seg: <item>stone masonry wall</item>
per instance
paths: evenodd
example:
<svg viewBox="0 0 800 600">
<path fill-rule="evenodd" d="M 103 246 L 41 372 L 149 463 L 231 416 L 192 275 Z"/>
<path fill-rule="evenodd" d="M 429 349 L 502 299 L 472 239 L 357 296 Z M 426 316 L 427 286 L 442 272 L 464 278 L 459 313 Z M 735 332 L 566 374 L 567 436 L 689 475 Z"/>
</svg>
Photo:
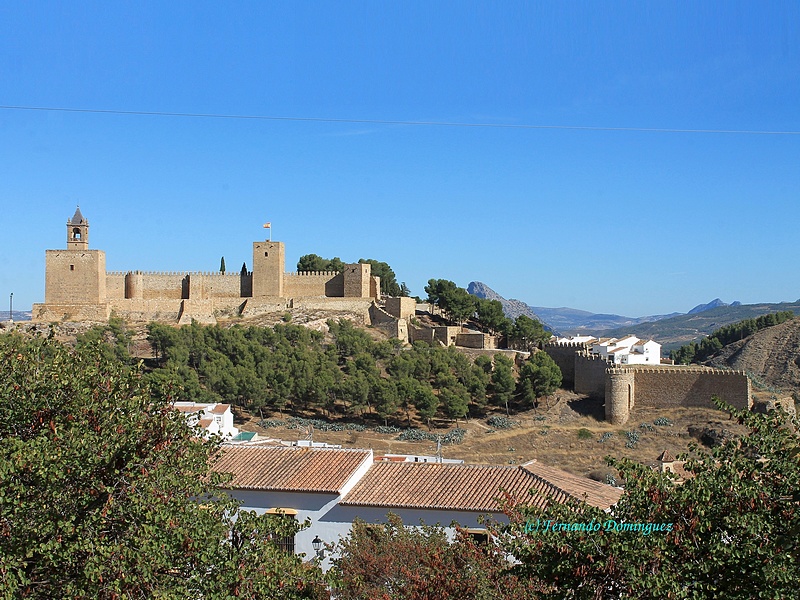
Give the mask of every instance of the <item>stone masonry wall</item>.
<svg viewBox="0 0 800 600">
<path fill-rule="evenodd" d="M 201 272 L 195 272 L 188 275 L 189 281 L 189 299 L 200 300 L 219 298 L 241 298 L 241 277 L 239 273 Z"/>
<path fill-rule="evenodd" d="M 472 333 L 460 333 L 456 335 L 456 345 L 461 347 L 477 349 L 497 349 L 497 338 L 491 335 L 478 332 L 474 332 Z"/>
<path fill-rule="evenodd" d="M 431 345 L 435 342 L 434 331 L 432 328 L 426 327 L 418 327 L 410 324 L 408 328 L 409 334 L 409 341 L 412 343 L 416 341 L 421 341 Z"/>
<path fill-rule="evenodd" d="M 412 298 L 402 297 L 390 297 L 386 299 L 385 308 L 386 312 L 398 318 L 409 319 L 415 316 L 416 306 L 416 300 Z"/>
<path fill-rule="evenodd" d="M 711 397 L 715 395 L 738 409 L 749 409 L 752 405 L 750 382 L 746 374 L 741 371 L 725 370 L 697 367 L 638 368 L 634 368 L 636 387 L 635 401 L 637 406 L 663 407 L 680 406 L 712 407 Z"/>
<path fill-rule="evenodd" d="M 141 298 L 147 300 L 181 300 L 184 296 L 184 280 L 187 274 L 184 272 L 141 272 Z"/>
<path fill-rule="evenodd" d="M 121 299 L 125 298 L 125 272 L 106 272 L 106 297 L 108 300 L 115 299 Z"/>
<path fill-rule="evenodd" d="M 289 298 L 294 297 L 304 297 L 343 296 L 343 275 L 334 271 L 329 272 L 308 272 L 286 273 L 283 276 L 283 288 L 285 297 Z"/>
<path fill-rule="evenodd" d="M 59 305 L 100 304 L 106 301 L 105 252 L 98 250 L 47 250 L 45 258 L 46 269 L 45 278 L 45 304 Z"/>
<path fill-rule="evenodd" d="M 562 385 L 566 388 L 573 388 L 575 383 L 575 353 L 581 351 L 588 351 L 588 347 L 584 344 L 572 343 L 566 344 L 546 344 L 544 350 L 557 365 L 560 369 L 562 374 Z"/>
<path fill-rule="evenodd" d="M 610 366 L 608 362 L 598 355 L 587 352 L 575 352 L 574 357 L 574 391 L 579 394 L 584 394 L 596 398 L 604 398 L 606 387 L 606 369 Z"/>
<path fill-rule="evenodd" d="M 403 341 L 409 341 L 409 333 L 408 322 L 404 319 L 400 319 L 391 314 L 374 303 L 369 306 L 369 315 L 372 325 L 384 331 L 389 335 Z"/>
</svg>

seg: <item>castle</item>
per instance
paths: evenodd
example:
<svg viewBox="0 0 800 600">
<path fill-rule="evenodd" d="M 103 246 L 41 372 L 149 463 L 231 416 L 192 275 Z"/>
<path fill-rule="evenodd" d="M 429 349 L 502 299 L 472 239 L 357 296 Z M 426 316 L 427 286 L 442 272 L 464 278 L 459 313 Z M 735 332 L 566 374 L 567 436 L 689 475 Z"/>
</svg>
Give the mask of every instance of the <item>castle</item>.
<svg viewBox="0 0 800 600">
<path fill-rule="evenodd" d="M 219 314 L 250 316 L 296 308 L 338 310 L 362 313 L 367 320 L 370 309 L 380 292 L 380 278 L 371 275 L 371 264 L 346 264 L 343 272 L 285 272 L 285 248 L 283 243 L 271 240 L 253 242 L 253 270 L 234 273 L 210 272 L 178 272 L 106 271 L 105 251 L 89 248 L 89 223 L 78 207 L 67 223 L 67 249 L 46 250 L 45 303 L 33 305 L 33 321 L 107 321 L 113 314 L 137 321 L 156 320 L 189 324 L 193 319 L 203 323 L 214 323 Z"/>
<path fill-rule="evenodd" d="M 561 369 L 564 387 L 573 389 L 576 393 L 605 400 L 605 420 L 618 425 L 624 425 L 632 415 L 635 405 L 660 408 L 673 407 L 700 407 L 713 408 L 712 396 L 717 396 L 729 404 L 739 409 L 751 409 L 753 405 L 750 380 L 745 372 L 698 366 L 677 366 L 638 364 L 616 364 L 613 358 L 592 351 L 592 346 L 586 341 L 549 343 L 543 349 Z"/>
</svg>

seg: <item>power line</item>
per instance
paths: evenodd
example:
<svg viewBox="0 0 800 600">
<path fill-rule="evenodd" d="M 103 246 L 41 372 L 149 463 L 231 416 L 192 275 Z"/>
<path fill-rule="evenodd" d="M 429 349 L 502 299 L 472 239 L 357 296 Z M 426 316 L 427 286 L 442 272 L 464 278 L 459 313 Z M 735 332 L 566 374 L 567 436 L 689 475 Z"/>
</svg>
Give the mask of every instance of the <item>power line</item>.
<svg viewBox="0 0 800 600">
<path fill-rule="evenodd" d="M 277 116 L 210 113 L 200 113 L 101 109 L 0 105 L 1 110 L 60 112 L 117 115 L 222 119 L 331 123 L 385 125 L 427 126 L 507 129 L 596 131 L 617 132 L 673 133 L 730 134 L 759 135 L 800 135 L 800 131 L 779 131 L 757 130 L 673 128 L 618 127 L 602 126 L 554 125 L 480 123 L 440 121 L 425 121 L 337 118 Z"/>
</svg>

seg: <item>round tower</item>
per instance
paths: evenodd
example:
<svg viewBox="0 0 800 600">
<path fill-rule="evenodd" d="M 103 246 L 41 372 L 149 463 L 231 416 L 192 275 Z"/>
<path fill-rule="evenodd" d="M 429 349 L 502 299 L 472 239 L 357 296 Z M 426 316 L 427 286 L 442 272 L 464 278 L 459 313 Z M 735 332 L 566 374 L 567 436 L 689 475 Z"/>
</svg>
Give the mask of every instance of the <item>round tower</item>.
<svg viewBox="0 0 800 600">
<path fill-rule="evenodd" d="M 633 370 L 614 368 L 606 370 L 605 416 L 606 420 L 616 425 L 621 425 L 626 423 L 634 406 L 635 382 Z"/>
</svg>

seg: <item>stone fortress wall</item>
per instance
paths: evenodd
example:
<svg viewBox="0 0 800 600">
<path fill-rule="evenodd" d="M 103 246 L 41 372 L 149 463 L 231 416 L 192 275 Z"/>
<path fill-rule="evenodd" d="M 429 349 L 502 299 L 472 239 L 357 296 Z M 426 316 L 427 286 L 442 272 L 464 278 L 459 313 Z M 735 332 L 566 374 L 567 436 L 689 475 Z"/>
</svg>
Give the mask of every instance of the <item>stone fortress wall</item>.
<svg viewBox="0 0 800 600">
<path fill-rule="evenodd" d="M 148 272 L 136 270 L 105 272 L 105 252 L 88 248 L 89 224 L 78 208 L 67 224 L 67 249 L 46 251 L 45 302 L 33 306 L 33 319 L 38 321 L 89 320 L 105 321 L 114 313 L 132 320 L 158 320 L 184 323 L 196 319 L 202 322 L 215 322 L 215 315 L 222 313 L 254 315 L 302 307 L 357 311 L 369 322 L 369 305 L 379 298 L 380 279 L 371 274 L 371 264 L 346 264 L 344 272 L 285 273 L 285 244 L 271 240 L 253 243 L 253 271 L 227 273 L 213 272 Z"/>
<path fill-rule="evenodd" d="M 752 409 L 751 383 L 745 372 L 698 366 L 656 366 L 634 365 L 623 367 L 616 367 L 598 355 L 591 354 L 588 346 L 580 343 L 556 344 L 545 345 L 544 351 L 561 367 L 565 387 L 572 387 L 576 393 L 604 399 L 606 420 L 618 425 L 625 424 L 633 414 L 636 406 L 660 408 L 667 407 L 714 407 L 711 397 L 716 395 L 729 404 L 740 409 Z"/>
</svg>

